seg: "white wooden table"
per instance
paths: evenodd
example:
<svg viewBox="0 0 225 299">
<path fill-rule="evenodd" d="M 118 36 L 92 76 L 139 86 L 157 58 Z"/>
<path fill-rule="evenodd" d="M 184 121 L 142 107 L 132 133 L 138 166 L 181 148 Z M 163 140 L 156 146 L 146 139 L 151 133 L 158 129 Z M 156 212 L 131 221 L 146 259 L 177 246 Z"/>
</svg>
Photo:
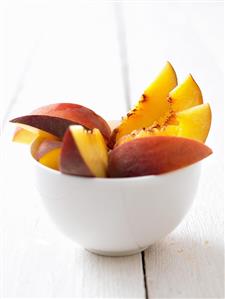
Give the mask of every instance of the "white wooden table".
<svg viewBox="0 0 225 299">
<path fill-rule="evenodd" d="M 6 55 L 5 60 L 5 96 L 1 106 L 4 116 L 5 128 L 1 142 L 2 151 L 1 162 L 1 206 L 0 289 L 2 297 L 66 297 L 165 298 L 224 298 L 224 271 L 223 190 L 223 44 L 223 3 L 218 1 L 192 3 L 182 2 L 146 2 L 58 1 L 35 0 L 37 1 L 5 1 L 4 6 Z M 214 154 L 203 163 L 203 170 L 199 189 L 194 204 L 186 218 L 174 232 L 148 249 L 144 253 L 122 258 L 109 258 L 97 256 L 87 252 L 60 234 L 51 223 L 32 184 L 26 153 L 23 146 L 10 143 L 10 135 L 13 129 L 6 121 L 11 117 L 21 115 L 39 106 L 55 102 L 75 102 L 88 106 L 107 119 L 117 119 L 126 113 L 129 103 L 134 103 L 139 97 L 143 90 L 163 65 L 166 60 L 170 60 L 176 69 L 181 82 L 187 73 L 192 73 L 202 89 L 205 101 L 210 102 L 213 114 L 213 122 L 207 144 L 213 148 Z"/>
</svg>

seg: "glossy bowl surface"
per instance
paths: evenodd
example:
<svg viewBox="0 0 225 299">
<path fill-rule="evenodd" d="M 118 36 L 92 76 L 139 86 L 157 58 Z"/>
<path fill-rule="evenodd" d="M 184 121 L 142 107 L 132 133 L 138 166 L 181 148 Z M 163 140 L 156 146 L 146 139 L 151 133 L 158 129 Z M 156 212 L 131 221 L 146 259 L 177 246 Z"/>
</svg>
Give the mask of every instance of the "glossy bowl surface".
<svg viewBox="0 0 225 299">
<path fill-rule="evenodd" d="M 46 167 L 41 164 L 34 159 L 31 153 L 31 161 L 35 176 L 35 180 L 36 186 L 42 198 L 49 215 L 60 231 L 85 248 L 95 253 L 112 256 L 120 256 L 133 254 L 141 251 L 169 233 L 180 223 L 188 211 L 193 201 L 197 188 L 199 180 L 201 167 L 201 163 L 199 162 L 187 167 L 161 175 L 157 175 L 129 178 L 89 178 L 66 175 Z M 32 153 L 35 149 L 35 141 L 32 146 Z"/>
</svg>

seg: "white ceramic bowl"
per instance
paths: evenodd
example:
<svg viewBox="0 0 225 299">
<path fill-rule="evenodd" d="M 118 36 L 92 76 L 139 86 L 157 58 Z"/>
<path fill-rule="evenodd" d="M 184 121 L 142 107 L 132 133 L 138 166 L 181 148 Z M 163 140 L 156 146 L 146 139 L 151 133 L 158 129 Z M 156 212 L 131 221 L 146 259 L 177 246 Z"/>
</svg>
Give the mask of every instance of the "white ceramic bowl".
<svg viewBox="0 0 225 299">
<path fill-rule="evenodd" d="M 187 167 L 166 174 L 129 178 L 89 178 L 66 175 L 46 167 L 39 163 L 32 156 L 32 163 L 35 173 L 35 180 L 37 188 L 42 198 L 48 212 L 53 221 L 62 232 L 85 248 L 92 252 L 103 255 L 118 256 L 128 255 L 140 252 L 158 240 L 164 237 L 176 227 L 182 220 L 192 204 L 199 180 L 201 165 L 199 162 Z M 32 147 L 35 148 L 35 142 Z"/>
</svg>

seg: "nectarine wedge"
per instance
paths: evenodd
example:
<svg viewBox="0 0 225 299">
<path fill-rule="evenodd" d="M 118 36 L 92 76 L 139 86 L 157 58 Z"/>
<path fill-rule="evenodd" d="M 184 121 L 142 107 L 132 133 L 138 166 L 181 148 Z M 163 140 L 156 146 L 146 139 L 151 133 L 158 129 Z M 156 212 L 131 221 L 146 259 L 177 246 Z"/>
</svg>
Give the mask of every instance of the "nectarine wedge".
<svg viewBox="0 0 225 299">
<path fill-rule="evenodd" d="M 122 121 L 118 127 L 114 129 L 111 137 L 110 144 L 109 144 L 111 148 L 121 137 L 130 133 L 134 130 L 139 129 L 145 128 L 151 126 L 155 121 L 159 124 L 163 124 L 167 119 L 170 115 L 171 107 L 170 101 L 168 99 L 169 92 L 177 85 L 177 79 L 176 74 L 171 64 L 168 61 L 165 66 L 154 82 L 150 84 L 148 88 L 144 92 L 144 93 L 139 101 L 136 105 L 134 109 L 132 109 Z"/>
<path fill-rule="evenodd" d="M 22 124 L 17 124 L 18 126 L 16 129 L 12 139 L 12 141 L 19 143 L 29 144 L 33 142 L 32 141 L 38 137 L 45 138 L 49 140 L 57 140 L 59 139 L 55 136 L 42 130 L 38 129 L 37 128 Z"/>
<path fill-rule="evenodd" d="M 32 142 L 37 136 L 37 134 L 22 128 L 17 127 L 14 133 L 12 140 L 14 142 L 28 144 L 32 143 Z"/>
<path fill-rule="evenodd" d="M 211 112 L 210 105 L 208 104 L 202 104 L 177 113 L 176 118 L 179 124 L 179 130 L 177 136 L 180 136 L 189 138 L 205 142 L 209 132 L 211 124 Z"/>
<path fill-rule="evenodd" d="M 97 177 L 104 177 L 107 175 L 108 159 L 107 147 L 104 139 L 101 133 L 98 129 L 88 130 L 81 126 L 77 125 L 74 125 L 69 127 L 64 136 L 60 162 L 60 169 L 63 173 L 76 175 L 80 176 Z"/>
<path fill-rule="evenodd" d="M 151 127 L 133 131 L 131 134 L 126 135 L 119 139 L 116 145 L 117 146 L 129 141 L 139 138 L 153 136 L 172 136 L 183 137 L 193 139 L 198 141 L 205 142 L 208 135 L 211 123 L 211 112 L 209 104 L 201 104 L 203 105 L 198 105 L 177 113 L 173 116 L 175 124 L 166 124 L 163 126 L 151 126 Z"/>
<path fill-rule="evenodd" d="M 184 82 L 180 84 L 169 93 L 169 97 L 172 105 L 172 110 L 176 112 L 184 110 L 194 106 L 199 105 L 203 103 L 203 100 L 201 91 L 199 87 L 192 76 L 193 75 L 189 75 L 185 80 Z"/>
<path fill-rule="evenodd" d="M 49 140 L 38 137 L 39 141 L 39 145 L 38 145 L 34 154 L 33 153 L 34 158 L 42 164 L 50 168 L 57 170 L 59 170 L 59 164 L 62 142 L 55 140 Z"/>
<path fill-rule="evenodd" d="M 113 130 L 109 144 L 111 148 L 137 138 L 149 136 L 177 136 L 190 138 L 204 142 L 206 140 L 211 124 L 211 113 L 209 104 L 203 105 L 203 100 L 201 91 L 191 74 L 188 76 L 183 83 L 170 90 L 172 85 L 176 86 L 176 75 L 171 65 L 170 66 L 169 62 L 156 80 L 145 91 L 141 101 L 136 106 L 122 121 L 120 125 Z"/>
<path fill-rule="evenodd" d="M 23 124 L 31 126 L 42 130 L 52 134 L 60 138 L 63 138 L 65 132 L 70 125 L 75 124 L 79 124 L 89 129 L 98 128 L 101 132 L 106 140 L 107 141 L 109 140 L 111 131 L 110 128 L 105 120 L 93 111 L 83 106 L 77 104 L 65 103 L 59 104 L 53 104 L 42 107 L 33 111 L 31 114 L 13 119 L 11 122 Z"/>
<path fill-rule="evenodd" d="M 178 137 L 158 136 L 150 136 L 152 137 L 139 138 L 123 144 L 112 150 L 109 156 L 109 177 L 129 177 L 160 174 L 168 172 L 190 165 L 203 159 L 210 155 L 213 151 L 211 149 L 202 143 L 194 140 Z"/>
<path fill-rule="evenodd" d="M 134 139 L 147 137 L 154 136 L 176 136 L 178 135 L 179 127 L 176 125 L 171 125 L 159 127 L 160 126 L 153 126 L 155 125 L 151 126 L 151 127 L 133 131 L 132 133 L 124 136 L 120 138 L 115 146 L 118 146 L 130 141 L 134 140 Z"/>
</svg>

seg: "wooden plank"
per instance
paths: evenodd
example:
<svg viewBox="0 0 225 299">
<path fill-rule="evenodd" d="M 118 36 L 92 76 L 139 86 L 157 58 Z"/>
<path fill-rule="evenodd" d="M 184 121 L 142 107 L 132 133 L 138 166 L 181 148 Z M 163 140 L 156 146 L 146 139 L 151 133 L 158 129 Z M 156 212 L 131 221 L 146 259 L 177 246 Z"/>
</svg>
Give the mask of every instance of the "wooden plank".
<svg viewBox="0 0 225 299">
<path fill-rule="evenodd" d="M 4 47 L 1 46 L 0 49 L 0 64 L 2 67 L 1 66 L 0 77 L 0 81 L 2 82 L 0 86 L 0 94 L 1 102 L 0 107 L 1 105 L 0 118 L 0 131 L 1 133 L 1 128 L 3 116 L 3 109 L 6 107 L 5 104 L 4 98 L 5 94 L 5 77 L 4 58 Z M 3 45 L 4 45 L 4 29 L 5 31 L 4 22 L 4 7 L 2 2 L 0 0 L 0 44 Z"/>
<path fill-rule="evenodd" d="M 88 106 L 108 119 L 120 118 L 121 112 L 125 113 L 124 89 L 123 91 L 118 41 L 117 43 L 117 33 L 115 27 L 113 5 L 105 3 L 78 2 L 74 5 L 70 0 L 67 4 L 61 2 L 47 1 L 48 5 L 42 4 L 41 9 L 36 12 L 35 24 L 38 23 L 36 19 L 45 24 L 44 31 L 40 29 L 39 34 L 40 38 L 34 53 L 35 58 L 32 62 L 31 70 L 25 79 L 26 88 L 22 89 L 17 97 L 19 97 L 18 103 L 14 111 L 24 114 L 24 108 L 29 111 L 38 105 L 55 102 L 66 102 L 70 101 L 83 104 Z M 13 23 L 15 28 L 17 23 Z M 28 13 L 26 9 L 25 15 Z"/>
<path fill-rule="evenodd" d="M 127 44 L 129 60 L 129 72 L 132 103 L 136 102 L 142 92 L 166 60 L 170 60 L 174 66 L 181 82 L 189 72 L 193 74 L 202 89 L 205 102 L 209 102 L 212 108 L 213 116 L 212 128 L 207 143 L 214 151 L 214 155 L 203 162 L 203 171 L 199 189 L 194 205 L 182 224 L 164 240 L 145 251 L 145 263 L 149 298 L 220 298 L 224 297 L 223 282 L 224 276 L 223 271 L 224 259 L 223 254 L 224 250 L 223 211 L 223 141 L 219 132 L 223 132 L 223 89 L 223 72 L 222 68 L 223 62 L 223 14 L 222 3 L 202 3 L 194 4 L 170 2 L 166 3 L 146 2 L 137 3 L 125 2 L 124 7 L 124 14 L 126 22 Z"/>
<path fill-rule="evenodd" d="M 5 132 L 3 158 L 1 164 L 4 174 L 1 191 L 3 195 L 1 203 L 1 231 L 4 240 L 0 255 L 3 259 L 2 269 L 3 287 L 3 297 L 109 297 L 124 298 L 133 297 L 144 298 L 145 294 L 142 269 L 141 255 L 136 255 L 124 258 L 109 258 L 92 255 L 75 244 L 59 233 L 51 223 L 33 186 L 27 155 L 27 149 L 22 145 L 10 144 L 9 137 L 12 132 L 12 126 L 7 126 Z M 125 112 L 125 105 L 121 74 L 119 53 L 112 4 L 102 3 L 65 2 L 41 1 L 42 9 L 37 10 L 36 20 L 39 16 L 40 22 L 44 22 L 45 31 L 25 77 L 22 81 L 22 87 L 16 95 L 9 117 L 26 113 L 38 106 L 57 101 L 74 101 L 88 106 L 107 119 L 116 119 Z M 29 5 L 25 10 L 25 17 L 29 10 Z"/>
<path fill-rule="evenodd" d="M 146 259 L 147 279 L 150 298 L 224 298 L 224 242 L 223 219 L 223 172 L 221 165 L 212 160 L 204 166 L 199 190 L 192 208 L 189 214 L 178 228 L 164 240 L 154 245 L 145 252 Z M 211 173 L 217 169 L 217 174 L 214 178 Z"/>
<path fill-rule="evenodd" d="M 47 19 L 42 1 L 31 1 L 21 0 L 19 1 L 13 0 L 2 1 L 2 8 L 4 35 L 3 34 L 4 58 L 4 100 L 2 104 L 5 111 L 4 119 L 9 112 L 8 107 L 17 100 L 18 93 L 22 90 L 25 78 L 31 67 L 32 58 L 36 51 L 42 35 L 45 29 L 46 21 L 43 21 L 44 18 Z"/>
<path fill-rule="evenodd" d="M 127 48 L 128 50 L 131 99 L 134 104 L 137 101 L 144 90 L 159 71 L 168 59 L 175 67 L 180 83 L 190 71 L 201 85 L 208 79 L 210 66 L 217 66 L 219 71 L 222 72 L 222 65 L 224 49 L 222 35 L 223 16 L 222 3 L 201 4 L 175 3 L 175 1 L 161 2 L 154 1 L 144 2 L 133 2 L 127 1 L 123 6 L 123 14 L 125 19 Z M 210 19 L 210 27 L 206 24 Z M 219 78 L 216 73 L 216 80 Z"/>
<path fill-rule="evenodd" d="M 19 145 L 7 146 L 7 153 L 4 152 L 4 182 L 2 191 L 4 202 L 1 211 L 4 211 L 1 216 L 1 223 L 3 226 L 4 237 L 3 260 L 3 297 L 97 297 L 116 297 L 120 298 L 133 297 L 137 297 L 144 298 L 144 291 L 141 259 L 140 255 L 136 255 L 124 258 L 111 258 L 96 256 L 84 250 L 61 234 L 50 221 L 39 196 L 34 189 L 26 155 L 28 154 L 24 147 Z"/>
</svg>

